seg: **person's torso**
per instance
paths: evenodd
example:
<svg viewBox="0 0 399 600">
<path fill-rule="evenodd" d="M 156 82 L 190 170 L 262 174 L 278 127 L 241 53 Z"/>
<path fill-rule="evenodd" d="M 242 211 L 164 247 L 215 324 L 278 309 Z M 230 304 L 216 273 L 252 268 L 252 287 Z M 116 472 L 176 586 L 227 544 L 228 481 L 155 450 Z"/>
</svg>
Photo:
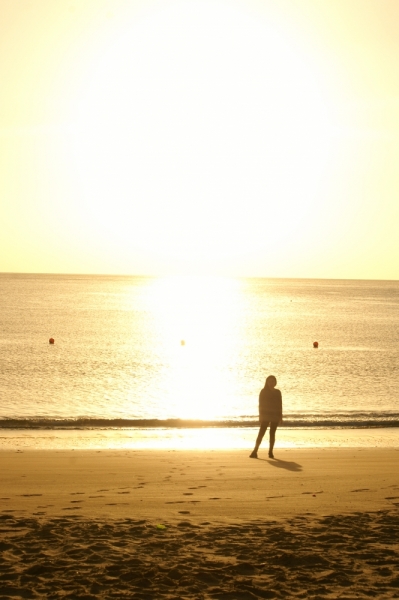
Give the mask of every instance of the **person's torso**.
<svg viewBox="0 0 399 600">
<path fill-rule="evenodd" d="M 263 388 L 260 393 L 259 398 L 259 410 L 260 414 L 267 414 L 279 416 L 281 414 L 282 406 L 282 399 L 280 390 L 276 389 L 269 389 Z"/>
</svg>

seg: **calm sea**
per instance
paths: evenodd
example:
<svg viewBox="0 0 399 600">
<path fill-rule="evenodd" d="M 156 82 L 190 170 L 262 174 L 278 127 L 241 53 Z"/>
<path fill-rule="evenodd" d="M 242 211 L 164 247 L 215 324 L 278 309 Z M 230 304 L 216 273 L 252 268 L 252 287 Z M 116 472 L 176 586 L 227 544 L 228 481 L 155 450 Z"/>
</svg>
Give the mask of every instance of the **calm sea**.
<svg viewBox="0 0 399 600">
<path fill-rule="evenodd" d="M 139 277 L 0 274 L 0 427 L 144 427 L 177 425 L 181 427 L 198 424 L 198 420 L 214 426 L 256 426 L 258 395 L 267 375 L 274 374 L 283 395 L 285 424 L 290 427 L 317 426 L 390 427 L 399 425 L 399 281 L 379 281 L 187 278 L 147 278 Z"/>
</svg>

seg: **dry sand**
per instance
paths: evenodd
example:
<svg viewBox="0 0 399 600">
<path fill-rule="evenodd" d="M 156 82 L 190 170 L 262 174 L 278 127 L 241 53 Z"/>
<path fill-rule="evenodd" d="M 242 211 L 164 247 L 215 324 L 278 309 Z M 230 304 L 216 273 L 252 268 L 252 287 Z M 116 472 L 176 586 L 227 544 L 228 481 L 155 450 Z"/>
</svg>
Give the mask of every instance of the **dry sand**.
<svg viewBox="0 0 399 600">
<path fill-rule="evenodd" d="M 279 450 L 274 461 L 260 451 L 258 460 L 248 459 L 249 451 L 54 451 L 0 452 L 0 598 L 34 598 L 146 598 L 247 599 L 262 598 L 399 598 L 399 449 L 322 449 Z"/>
</svg>

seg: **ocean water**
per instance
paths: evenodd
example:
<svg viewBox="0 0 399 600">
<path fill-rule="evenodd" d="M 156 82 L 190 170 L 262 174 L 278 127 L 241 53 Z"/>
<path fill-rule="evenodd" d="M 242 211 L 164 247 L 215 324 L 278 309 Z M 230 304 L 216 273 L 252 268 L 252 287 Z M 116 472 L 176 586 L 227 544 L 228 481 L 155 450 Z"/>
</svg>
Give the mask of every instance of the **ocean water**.
<svg viewBox="0 0 399 600">
<path fill-rule="evenodd" d="M 202 278 L 190 277 L 149 278 L 139 277 L 0 274 L 0 428 L 113 427 L 187 427 L 198 425 L 256 427 L 258 395 L 267 375 L 274 374 L 283 393 L 285 427 L 397 427 L 399 423 L 399 281 L 364 281 Z M 319 341 L 318 349 L 313 348 L 313 341 Z"/>
</svg>

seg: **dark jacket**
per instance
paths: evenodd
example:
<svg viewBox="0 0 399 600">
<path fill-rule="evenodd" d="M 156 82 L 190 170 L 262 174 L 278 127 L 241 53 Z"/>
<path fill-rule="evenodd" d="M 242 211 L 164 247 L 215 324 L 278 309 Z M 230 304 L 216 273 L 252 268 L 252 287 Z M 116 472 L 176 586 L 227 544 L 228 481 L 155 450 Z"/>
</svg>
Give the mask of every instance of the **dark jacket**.
<svg viewBox="0 0 399 600">
<path fill-rule="evenodd" d="M 276 389 L 271 389 L 265 386 L 261 391 L 259 395 L 259 420 L 265 422 L 279 422 L 282 418 L 282 396 L 280 390 Z"/>
</svg>

